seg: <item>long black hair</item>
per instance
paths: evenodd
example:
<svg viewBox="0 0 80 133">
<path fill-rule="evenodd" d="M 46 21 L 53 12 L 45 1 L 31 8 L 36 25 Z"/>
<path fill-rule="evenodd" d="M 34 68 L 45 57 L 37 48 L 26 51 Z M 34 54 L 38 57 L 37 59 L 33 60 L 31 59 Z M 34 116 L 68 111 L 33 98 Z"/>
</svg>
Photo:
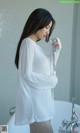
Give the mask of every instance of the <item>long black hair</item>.
<svg viewBox="0 0 80 133">
<path fill-rule="evenodd" d="M 44 28 L 45 27 L 52 21 L 52 25 L 50 29 L 50 34 L 49 32 L 48 38 L 47 36 L 45 41 L 48 42 L 54 27 L 55 23 L 55 21 L 50 13 L 50 12 L 45 9 L 41 8 L 37 8 L 39 9 L 36 9 L 32 12 L 27 21 L 25 24 L 22 34 L 18 43 L 16 54 L 15 59 L 15 64 L 18 70 L 19 55 L 19 52 L 22 41 L 24 39 L 28 37 L 32 34 L 35 33 L 40 29 Z"/>
</svg>

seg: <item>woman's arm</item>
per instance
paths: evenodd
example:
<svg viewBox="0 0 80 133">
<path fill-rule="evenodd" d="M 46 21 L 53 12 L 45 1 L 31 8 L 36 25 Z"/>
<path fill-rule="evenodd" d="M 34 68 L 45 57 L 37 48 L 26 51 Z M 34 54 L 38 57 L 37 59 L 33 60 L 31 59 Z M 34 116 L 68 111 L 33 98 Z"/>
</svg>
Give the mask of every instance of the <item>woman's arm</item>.
<svg viewBox="0 0 80 133">
<path fill-rule="evenodd" d="M 62 46 L 61 47 L 61 42 L 59 38 L 54 38 L 56 39 L 52 39 L 51 46 L 52 46 L 52 50 L 53 56 L 52 54 L 53 58 L 53 64 L 55 70 L 55 66 L 56 67 L 59 56 Z"/>
<path fill-rule="evenodd" d="M 23 43 L 21 48 L 20 50 L 20 54 L 19 67 L 20 73 L 23 78 L 28 85 L 38 89 L 45 89 L 54 88 L 56 85 L 58 80 L 55 74 L 53 75 L 47 76 L 49 75 L 44 75 L 33 72 L 33 68 L 32 70 L 33 66 L 34 54 L 34 45 L 30 43 L 26 43 L 26 40 L 25 40 L 21 43 Z"/>
</svg>

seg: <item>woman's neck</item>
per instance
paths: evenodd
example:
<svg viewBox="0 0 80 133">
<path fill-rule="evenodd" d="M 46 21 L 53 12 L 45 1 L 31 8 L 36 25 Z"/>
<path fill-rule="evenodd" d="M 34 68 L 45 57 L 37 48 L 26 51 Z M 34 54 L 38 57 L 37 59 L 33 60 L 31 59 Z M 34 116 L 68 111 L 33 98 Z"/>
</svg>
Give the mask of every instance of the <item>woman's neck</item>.
<svg viewBox="0 0 80 133">
<path fill-rule="evenodd" d="M 30 38 L 34 41 L 36 42 L 37 41 L 37 37 L 33 34 L 28 37 Z"/>
</svg>

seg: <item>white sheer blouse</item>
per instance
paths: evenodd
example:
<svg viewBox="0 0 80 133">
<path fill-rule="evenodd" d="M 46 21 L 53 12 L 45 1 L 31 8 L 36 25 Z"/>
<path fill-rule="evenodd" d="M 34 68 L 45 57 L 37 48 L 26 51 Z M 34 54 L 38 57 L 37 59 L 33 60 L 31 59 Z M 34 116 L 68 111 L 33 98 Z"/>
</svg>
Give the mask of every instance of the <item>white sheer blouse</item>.
<svg viewBox="0 0 80 133">
<path fill-rule="evenodd" d="M 56 66 L 60 50 L 60 49 L 56 51 L 51 47 L 51 51 L 49 55 L 48 56 L 44 53 L 43 49 L 32 40 L 29 38 L 27 38 L 22 41 L 22 42 L 19 55 L 19 71 L 18 69 L 19 77 L 19 83 L 17 91 L 17 99 L 16 106 L 15 123 L 16 125 L 20 125 L 29 124 L 35 121 L 43 121 L 51 119 L 53 115 L 53 109 L 52 105 L 53 103 L 51 91 L 56 85 L 58 81 L 58 79 L 54 70 L 54 66 Z"/>
</svg>

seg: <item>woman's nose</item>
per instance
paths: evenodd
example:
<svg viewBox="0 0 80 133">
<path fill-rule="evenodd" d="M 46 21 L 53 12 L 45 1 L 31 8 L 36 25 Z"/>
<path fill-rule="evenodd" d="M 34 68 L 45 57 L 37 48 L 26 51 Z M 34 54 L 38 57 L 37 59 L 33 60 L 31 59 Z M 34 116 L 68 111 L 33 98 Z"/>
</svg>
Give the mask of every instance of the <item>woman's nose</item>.
<svg viewBox="0 0 80 133">
<path fill-rule="evenodd" d="M 47 34 L 48 36 L 50 31 L 48 30 L 47 30 Z"/>
</svg>

